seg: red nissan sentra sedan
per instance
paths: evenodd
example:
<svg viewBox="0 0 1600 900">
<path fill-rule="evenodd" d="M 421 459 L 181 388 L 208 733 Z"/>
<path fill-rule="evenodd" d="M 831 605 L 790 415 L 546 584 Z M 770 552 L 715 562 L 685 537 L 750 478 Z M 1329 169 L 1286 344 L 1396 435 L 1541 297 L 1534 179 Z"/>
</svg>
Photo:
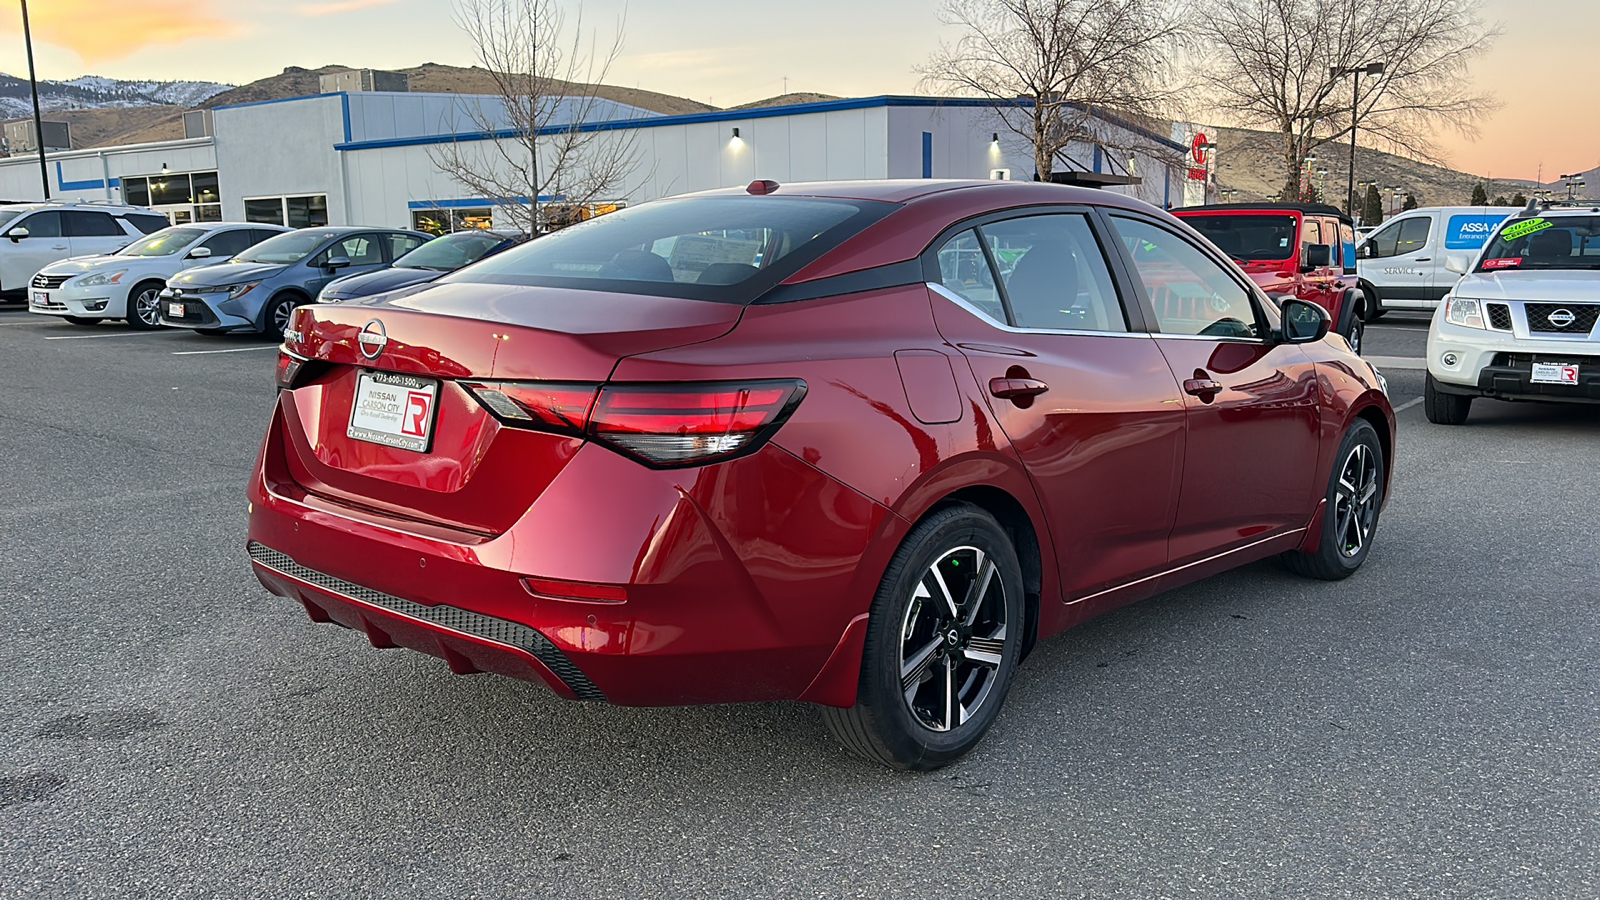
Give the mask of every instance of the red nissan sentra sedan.
<svg viewBox="0 0 1600 900">
<path fill-rule="evenodd" d="M 297 311 L 278 362 L 279 398 L 252 483 L 248 552 L 266 589 L 301 602 L 312 619 L 361 630 L 375 647 L 404 646 L 443 658 L 455 673 L 491 672 L 544 683 L 566 698 L 653 705 L 796 699 L 822 705 L 830 728 L 853 752 L 897 767 L 933 769 L 969 751 L 995 720 L 1020 662 L 1037 639 L 1154 593 L 1274 554 L 1310 577 L 1340 579 L 1360 567 L 1371 546 L 1393 459 L 1394 417 L 1380 374 L 1327 335 L 1327 313 L 1301 300 L 1276 307 L 1202 237 L 1162 211 L 1116 194 L 1043 183 L 924 181 L 753 185 L 641 204 L 528 243 L 419 288 Z"/>
</svg>

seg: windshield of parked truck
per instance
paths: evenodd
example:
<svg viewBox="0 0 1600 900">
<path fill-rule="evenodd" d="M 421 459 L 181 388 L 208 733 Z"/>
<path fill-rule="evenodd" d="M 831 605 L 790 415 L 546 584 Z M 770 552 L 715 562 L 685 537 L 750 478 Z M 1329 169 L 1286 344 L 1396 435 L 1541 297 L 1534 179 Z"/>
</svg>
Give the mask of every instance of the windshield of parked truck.
<svg viewBox="0 0 1600 900">
<path fill-rule="evenodd" d="M 1198 231 L 1225 253 L 1237 261 L 1279 261 L 1291 259 L 1295 253 L 1296 220 L 1293 216 L 1277 215 L 1184 215 L 1182 220 Z"/>
<path fill-rule="evenodd" d="M 1600 216 L 1553 216 L 1511 219 L 1501 228 L 1482 255 L 1477 271 L 1573 269 L 1600 269 Z"/>
<path fill-rule="evenodd" d="M 203 229 L 195 228 L 169 227 L 149 235 L 121 249 L 114 255 L 149 257 L 160 257 L 173 255 L 207 232 Z"/>
</svg>

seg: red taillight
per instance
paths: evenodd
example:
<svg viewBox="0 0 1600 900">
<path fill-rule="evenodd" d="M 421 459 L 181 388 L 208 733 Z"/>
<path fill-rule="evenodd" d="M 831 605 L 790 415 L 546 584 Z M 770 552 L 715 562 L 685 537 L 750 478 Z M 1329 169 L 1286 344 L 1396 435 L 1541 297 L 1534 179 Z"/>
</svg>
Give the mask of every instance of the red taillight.
<svg viewBox="0 0 1600 900">
<path fill-rule="evenodd" d="M 307 360 L 280 348 L 277 360 L 275 376 L 276 383 L 279 389 L 287 389 L 293 387 L 294 382 Z"/>
<path fill-rule="evenodd" d="M 498 418 L 510 425 L 573 434 L 583 434 L 598 386 L 593 384 L 575 384 L 532 382 L 461 382 L 486 408 Z"/>
<path fill-rule="evenodd" d="M 797 379 L 771 381 L 612 385 L 474 381 L 461 383 L 487 409 L 506 425 L 592 438 L 655 467 L 694 465 L 729 458 L 753 450 L 783 422 L 805 394 L 805 384 Z"/>
<path fill-rule="evenodd" d="M 692 465 L 730 457 L 753 449 L 790 414 L 805 392 L 805 383 L 795 380 L 665 385 L 610 385 L 603 387 L 590 418 L 589 429 L 592 436 L 656 466 Z"/>
</svg>

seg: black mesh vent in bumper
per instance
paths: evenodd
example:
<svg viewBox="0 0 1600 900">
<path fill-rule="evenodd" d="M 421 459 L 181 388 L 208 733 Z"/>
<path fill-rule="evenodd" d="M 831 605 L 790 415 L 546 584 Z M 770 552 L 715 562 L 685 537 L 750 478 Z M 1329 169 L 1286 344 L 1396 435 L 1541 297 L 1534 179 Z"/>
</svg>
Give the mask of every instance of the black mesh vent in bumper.
<svg viewBox="0 0 1600 900">
<path fill-rule="evenodd" d="M 1511 312 L 1508 305 L 1499 303 L 1487 303 L 1486 307 L 1489 324 L 1491 328 L 1504 331 L 1511 331 L 1513 327 Z"/>
<path fill-rule="evenodd" d="M 1527 303 L 1525 307 L 1530 332 L 1586 335 L 1590 333 L 1600 315 L 1600 304 L 1565 304 Z"/>
<path fill-rule="evenodd" d="M 523 650 L 538 659 L 568 686 L 579 699 L 604 701 L 604 695 L 548 638 L 529 626 L 450 606 L 427 606 L 370 589 L 300 565 L 285 554 L 253 541 L 248 544 L 248 552 L 252 560 L 276 571 L 330 592 L 449 630 Z"/>
</svg>

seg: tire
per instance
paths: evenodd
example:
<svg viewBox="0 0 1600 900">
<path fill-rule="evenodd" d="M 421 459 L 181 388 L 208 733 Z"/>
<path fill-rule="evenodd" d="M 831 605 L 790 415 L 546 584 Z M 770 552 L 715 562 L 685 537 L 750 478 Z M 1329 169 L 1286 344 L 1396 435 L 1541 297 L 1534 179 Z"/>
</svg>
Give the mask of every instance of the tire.
<svg viewBox="0 0 1600 900">
<path fill-rule="evenodd" d="M 1464 396 L 1447 393 L 1437 390 L 1434 378 L 1429 374 L 1425 380 L 1424 407 L 1426 417 L 1433 424 L 1458 426 L 1465 424 L 1468 418 L 1473 398 L 1469 396 Z"/>
<path fill-rule="evenodd" d="M 129 292 L 125 319 L 130 327 L 137 330 L 148 330 L 160 327 L 158 293 L 166 286 L 160 281 L 146 281 L 135 285 Z"/>
<path fill-rule="evenodd" d="M 1320 541 L 1316 552 L 1290 551 L 1281 557 L 1289 569 L 1303 576 L 1324 580 L 1342 580 L 1359 569 L 1369 552 L 1376 533 L 1384 496 L 1386 464 L 1377 432 L 1369 422 L 1357 418 L 1346 432 L 1338 452 L 1328 488 Z"/>
<path fill-rule="evenodd" d="M 866 634 L 857 702 L 851 709 L 823 708 L 823 718 L 830 731 L 853 753 L 870 761 L 905 770 L 930 771 L 959 759 L 977 744 L 998 716 L 1020 660 L 1026 626 L 1021 572 L 1015 549 L 995 519 L 976 506 L 962 503 L 941 508 L 919 523 L 908 535 L 889 564 L 872 605 Z M 950 597 L 955 598 L 956 615 L 950 614 Z"/>
<path fill-rule="evenodd" d="M 270 337 L 281 338 L 294 308 L 309 301 L 296 294 L 286 292 L 273 297 L 263 310 L 262 333 Z"/>
<path fill-rule="evenodd" d="M 1365 323 L 1361 315 L 1352 314 L 1343 336 L 1353 352 L 1359 356 L 1362 351 L 1362 345 L 1364 338 Z"/>
<path fill-rule="evenodd" d="M 98 324 L 102 319 L 98 317 L 64 316 L 65 320 L 72 324 L 82 326 L 93 326 Z"/>
<path fill-rule="evenodd" d="M 1381 302 L 1373 291 L 1362 287 L 1365 321 L 1374 322 L 1382 318 L 1387 311 L 1382 308 Z"/>
</svg>

